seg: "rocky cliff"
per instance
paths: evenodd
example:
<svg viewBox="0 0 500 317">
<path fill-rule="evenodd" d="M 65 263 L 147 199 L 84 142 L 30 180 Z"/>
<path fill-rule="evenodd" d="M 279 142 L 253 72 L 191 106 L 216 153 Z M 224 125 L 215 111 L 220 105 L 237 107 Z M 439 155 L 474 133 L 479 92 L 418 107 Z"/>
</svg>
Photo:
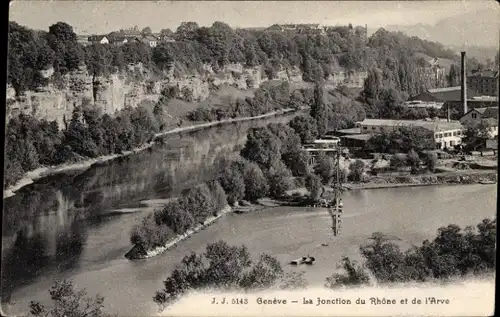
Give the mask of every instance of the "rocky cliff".
<svg viewBox="0 0 500 317">
<path fill-rule="evenodd" d="M 7 118 L 20 113 L 30 114 L 40 119 L 56 120 L 62 128 L 65 119 L 69 120 L 74 107 L 82 104 L 86 100 L 102 109 L 103 113 L 111 114 L 127 106 L 136 106 L 142 101 L 146 100 L 157 101 L 164 88 L 177 87 L 177 98 L 195 101 L 201 101 L 207 98 L 213 88 L 222 85 L 229 85 L 242 89 L 257 88 L 264 82 L 268 80 L 261 66 L 248 68 L 238 64 L 228 64 L 222 70 L 214 71 L 211 66 L 205 65 L 200 72 L 181 75 L 175 65 L 161 75 L 154 74 L 140 65 L 131 65 L 125 70 L 103 77 L 93 77 L 84 66 L 77 71 L 65 75 L 59 83 L 52 79 L 52 74 L 50 70 L 44 72 L 43 76 L 49 79 L 49 84 L 34 91 L 26 91 L 22 96 L 18 96 L 12 87 L 7 87 Z M 327 84 L 330 89 L 344 84 L 349 87 L 362 87 L 366 72 L 351 72 L 339 71 L 327 79 Z M 273 79 L 293 82 L 302 82 L 302 72 L 297 68 L 279 70 Z"/>
</svg>

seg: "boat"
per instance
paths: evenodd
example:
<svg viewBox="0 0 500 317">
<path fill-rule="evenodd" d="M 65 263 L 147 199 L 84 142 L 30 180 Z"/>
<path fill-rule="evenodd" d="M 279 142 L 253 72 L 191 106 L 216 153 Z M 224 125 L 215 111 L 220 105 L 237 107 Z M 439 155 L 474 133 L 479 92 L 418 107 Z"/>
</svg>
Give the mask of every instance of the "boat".
<svg viewBox="0 0 500 317">
<path fill-rule="evenodd" d="M 311 265 L 314 263 L 315 259 L 314 257 L 309 257 L 302 263 L 306 264 Z"/>
<path fill-rule="evenodd" d="M 487 180 L 480 180 L 479 183 L 484 185 L 495 184 L 497 183 L 495 181 Z"/>
<path fill-rule="evenodd" d="M 315 260 L 315 258 L 310 256 L 306 257 L 302 257 L 298 259 L 294 260 L 293 260 L 289 263 L 293 265 L 306 264 L 313 264 L 313 263 Z"/>
</svg>

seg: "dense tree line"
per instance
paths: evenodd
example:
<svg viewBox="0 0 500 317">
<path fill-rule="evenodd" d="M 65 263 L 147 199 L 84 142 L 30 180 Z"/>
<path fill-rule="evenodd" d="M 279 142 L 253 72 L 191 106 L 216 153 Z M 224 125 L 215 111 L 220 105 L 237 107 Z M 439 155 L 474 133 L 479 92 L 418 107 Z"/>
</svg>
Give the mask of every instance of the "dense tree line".
<svg viewBox="0 0 500 317">
<path fill-rule="evenodd" d="M 290 33 L 268 30 L 233 29 L 223 22 L 215 22 L 209 27 L 200 27 L 194 22 L 186 22 L 181 24 L 172 35 L 177 41 L 172 43 L 162 43 L 153 49 L 141 42 L 135 41 L 121 45 L 109 45 L 93 44 L 86 46 L 80 44 L 71 26 L 63 22 L 59 22 L 51 26 L 48 32 L 31 30 L 14 22 L 9 23 L 9 62 L 8 83 L 12 84 L 18 94 L 45 84 L 48 80 L 39 73 L 53 66 L 55 79 L 85 64 L 92 75 L 105 75 L 116 70 L 123 69 L 129 64 L 141 63 L 146 67 L 154 71 L 169 70 L 174 63 L 177 71 L 183 72 L 202 71 L 204 64 L 210 64 L 216 71 L 228 63 L 240 63 L 249 67 L 263 65 L 267 76 L 272 78 L 280 68 L 294 66 L 302 69 L 304 80 L 313 82 L 319 77 L 326 78 L 340 67 L 349 71 L 354 70 L 372 69 L 370 75 L 371 83 L 377 83 L 375 72 L 380 72 L 381 82 L 377 87 L 369 86 L 366 98 L 377 99 L 379 87 L 392 87 L 411 93 L 419 89 L 420 84 L 415 76 L 413 53 L 419 52 L 435 57 L 457 58 L 441 45 L 398 33 L 392 33 L 381 29 L 371 36 L 366 44 L 365 34 L 357 29 L 339 26 L 328 29 L 325 35 L 301 33 Z M 111 32 L 110 37 L 122 34 L 119 32 Z M 143 34 L 150 34 L 150 30 L 146 30 Z"/>
<path fill-rule="evenodd" d="M 150 141 L 154 134 L 159 132 L 162 120 L 161 115 L 155 115 L 149 107 L 139 106 L 135 108 L 127 107 L 113 116 L 106 114 L 100 115 L 99 110 L 85 102 L 82 106 L 76 106 L 70 119 L 66 121 L 66 128 L 60 130 L 56 122 L 48 122 L 44 120 L 39 120 L 31 116 L 22 114 L 9 120 L 6 132 L 5 163 L 5 185 L 12 185 L 27 172 L 41 166 L 47 166 L 77 161 L 86 158 L 94 158 L 104 155 L 119 153 L 133 149 Z"/>
<path fill-rule="evenodd" d="M 227 205 L 226 195 L 220 184 L 216 181 L 203 183 L 194 187 L 184 190 L 178 198 L 166 204 L 163 209 L 154 212 L 149 214 L 143 219 L 141 223 L 135 226 L 131 234 L 131 243 L 142 248 L 145 252 L 156 247 L 164 246 L 168 241 L 176 235 L 184 234 L 188 230 L 193 228 L 199 224 L 203 224 L 208 218 L 215 216 Z"/>
</svg>

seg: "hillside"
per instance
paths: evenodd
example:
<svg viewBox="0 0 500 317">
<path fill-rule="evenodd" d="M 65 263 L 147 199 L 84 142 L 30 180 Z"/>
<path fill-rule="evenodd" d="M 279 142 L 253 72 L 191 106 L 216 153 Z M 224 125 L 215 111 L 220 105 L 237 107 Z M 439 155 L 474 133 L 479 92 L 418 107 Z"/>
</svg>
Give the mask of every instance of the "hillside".
<svg viewBox="0 0 500 317">
<path fill-rule="evenodd" d="M 500 12 L 498 6 L 494 10 L 486 9 L 476 12 L 476 14 L 461 14 L 451 17 L 442 19 L 434 25 L 421 24 L 409 25 L 390 25 L 385 28 L 391 31 L 400 31 L 410 36 L 416 36 L 420 38 L 441 43 L 446 46 L 454 47 L 456 51 L 475 46 L 484 47 L 498 47 L 500 20 Z M 494 59 L 494 54 L 488 57 Z"/>
</svg>

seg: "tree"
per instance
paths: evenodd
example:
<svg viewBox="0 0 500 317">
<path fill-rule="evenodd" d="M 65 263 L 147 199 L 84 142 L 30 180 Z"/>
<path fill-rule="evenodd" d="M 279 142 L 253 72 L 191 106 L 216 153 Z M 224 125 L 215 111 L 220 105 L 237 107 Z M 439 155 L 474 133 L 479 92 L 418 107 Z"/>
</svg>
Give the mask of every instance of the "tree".
<svg viewBox="0 0 500 317">
<path fill-rule="evenodd" d="M 350 164 L 349 167 L 350 175 L 352 179 L 356 182 L 358 182 L 362 180 L 362 177 L 364 172 L 365 164 L 363 161 L 359 160 L 356 160 Z"/>
<path fill-rule="evenodd" d="M 176 39 L 189 41 L 190 40 L 194 40 L 196 36 L 196 32 L 199 28 L 198 24 L 195 22 L 182 22 L 180 26 L 177 28 L 176 33 Z"/>
<path fill-rule="evenodd" d="M 58 22 L 49 27 L 49 32 L 47 36 L 47 41 L 49 45 L 55 53 L 54 62 L 54 68 L 57 73 L 63 74 L 69 71 L 78 69 L 83 58 L 83 52 L 77 41 L 77 37 L 71 26 L 63 22 Z"/>
<path fill-rule="evenodd" d="M 452 87 L 457 85 L 459 81 L 459 72 L 454 64 L 453 63 L 450 67 L 450 69 L 447 77 L 449 86 Z"/>
<path fill-rule="evenodd" d="M 415 174 L 417 173 L 420 166 L 420 164 L 421 160 L 420 160 L 419 156 L 416 151 L 412 149 L 408 153 L 406 161 L 411 170 L 412 173 Z"/>
<path fill-rule="evenodd" d="M 70 280 L 66 280 L 58 281 L 57 279 L 50 289 L 49 292 L 51 299 L 54 303 L 54 307 L 49 310 L 40 303 L 33 301 L 30 304 L 30 314 L 37 317 L 44 317 L 48 316 L 55 317 L 78 316 L 101 317 L 110 316 L 103 312 L 104 302 L 104 298 L 98 295 L 94 298 L 88 297 L 85 290 L 76 291 L 73 282 Z"/>
<path fill-rule="evenodd" d="M 307 115 L 302 115 L 293 118 L 289 123 L 289 125 L 299 136 L 301 140 L 301 143 L 309 143 L 316 139 L 318 133 L 318 129 L 317 125 L 315 121 L 311 116 Z"/>
<path fill-rule="evenodd" d="M 403 167 L 407 166 L 407 160 L 406 156 L 397 154 L 396 154 L 392 156 L 390 160 L 390 165 L 393 169 L 397 170 Z"/>
<path fill-rule="evenodd" d="M 196 223 L 202 223 L 211 215 L 216 211 L 215 206 L 215 202 L 209 187 L 206 183 L 202 183 L 202 184 L 185 190 L 181 193 L 181 197 L 180 204 L 182 208 L 191 212 Z"/>
<path fill-rule="evenodd" d="M 335 164 L 332 157 L 329 156 L 324 154 L 325 153 L 321 153 L 317 156 L 316 160 L 315 173 L 320 176 L 323 183 L 324 184 L 329 184 L 330 181 L 334 174 L 335 170 Z"/>
<path fill-rule="evenodd" d="M 164 288 L 156 293 L 153 300 L 162 308 L 163 308 L 177 299 L 188 290 L 208 288 L 220 290 L 247 290 L 267 288 L 277 282 L 282 275 L 283 271 L 278 260 L 271 256 L 266 254 L 261 255 L 258 262 L 253 264 L 248 250 L 244 245 L 240 246 L 231 246 L 222 240 L 217 242 L 208 244 L 204 253 L 199 255 L 195 253 L 184 257 L 180 264 L 176 265 L 175 269 L 167 278 L 164 282 Z"/>
<path fill-rule="evenodd" d="M 322 185 L 321 179 L 318 175 L 312 174 L 311 174 L 306 177 L 305 184 L 306 189 L 309 191 L 309 196 L 311 200 L 316 201 L 319 199 L 321 193 Z"/>
<path fill-rule="evenodd" d="M 278 260 L 275 258 L 267 254 L 262 254 L 258 262 L 254 265 L 250 271 L 242 276 L 239 284 L 243 289 L 262 290 L 266 289 L 272 286 L 283 274 L 283 270 Z"/>
<path fill-rule="evenodd" d="M 267 172 L 267 176 L 269 185 L 269 192 L 272 197 L 280 197 L 284 195 L 287 190 L 291 188 L 291 179 L 290 181 L 291 174 L 290 170 L 287 168 L 281 160 L 276 160 L 278 161 L 274 161 Z"/>
<path fill-rule="evenodd" d="M 174 32 L 170 29 L 166 28 L 168 29 L 162 29 L 160 32 L 160 36 L 165 37 L 165 36 L 169 37 L 173 37 L 174 36 Z"/>
<path fill-rule="evenodd" d="M 465 145 L 466 149 L 470 149 L 475 150 L 480 147 L 484 145 L 485 140 L 489 138 L 489 125 L 485 121 L 481 121 L 479 124 L 467 128 L 465 132 L 465 138 L 462 140 Z"/>
<path fill-rule="evenodd" d="M 424 163 L 426 164 L 429 171 L 434 172 L 437 162 L 438 158 L 436 153 L 434 152 L 430 152 L 425 155 Z"/>
<path fill-rule="evenodd" d="M 388 242 L 386 237 L 380 233 L 374 233 L 371 238 L 372 242 L 360 247 L 360 251 L 362 255 L 366 260 L 366 266 L 373 274 L 379 283 L 403 281 L 402 280 L 405 273 L 404 259 L 404 255 L 400 250 L 398 246 L 392 243 Z"/>
<path fill-rule="evenodd" d="M 309 152 L 304 151 L 300 149 L 292 152 L 285 153 L 281 156 L 283 160 L 292 173 L 293 176 L 300 177 L 306 176 L 310 173 L 311 169 L 309 162 L 311 158 Z"/>
<path fill-rule="evenodd" d="M 244 179 L 245 187 L 245 199 L 251 201 L 255 201 L 260 198 L 265 197 L 269 192 L 269 185 L 267 184 L 267 180 L 264 174 L 258 165 L 251 162 L 247 164 L 246 163 L 243 175 Z"/>
<path fill-rule="evenodd" d="M 323 86 L 321 82 L 317 82 L 315 86 L 314 95 L 314 101 L 311 107 L 310 113 L 311 117 L 315 119 L 316 121 L 318 131 L 317 133 L 319 137 L 323 136 L 327 132 L 328 126 L 328 122 L 330 115 L 329 109 L 326 104 L 325 101 Z"/>
<path fill-rule="evenodd" d="M 369 276 L 364 270 L 362 266 L 358 265 L 356 261 L 352 261 L 347 257 L 342 257 L 342 263 L 338 266 L 345 271 L 345 274 L 336 273 L 326 279 L 325 287 L 332 289 L 335 289 L 344 286 L 361 285 L 369 283 Z"/>
<path fill-rule="evenodd" d="M 258 128 L 252 128 L 247 136 L 247 140 L 244 147 L 241 152 L 242 157 L 258 164 L 263 168 L 270 168 L 272 161 L 280 160 L 281 156 L 281 143 L 277 137 L 266 127 L 262 127 Z"/>
<path fill-rule="evenodd" d="M 146 27 L 141 30 L 141 35 L 143 36 L 147 36 L 152 34 L 152 31 L 150 27 Z"/>
<path fill-rule="evenodd" d="M 243 174 L 238 169 L 234 168 L 236 165 L 231 162 L 220 161 L 216 163 L 220 165 L 218 171 L 218 180 L 225 192 L 226 192 L 228 203 L 232 205 L 234 204 L 245 196 L 245 179 Z"/>
<path fill-rule="evenodd" d="M 169 227 L 177 234 L 182 234 L 192 227 L 195 222 L 195 220 L 191 212 L 187 207 L 185 210 L 179 201 L 174 201 L 168 203 L 157 215 L 157 219 L 164 225 Z"/>
</svg>

